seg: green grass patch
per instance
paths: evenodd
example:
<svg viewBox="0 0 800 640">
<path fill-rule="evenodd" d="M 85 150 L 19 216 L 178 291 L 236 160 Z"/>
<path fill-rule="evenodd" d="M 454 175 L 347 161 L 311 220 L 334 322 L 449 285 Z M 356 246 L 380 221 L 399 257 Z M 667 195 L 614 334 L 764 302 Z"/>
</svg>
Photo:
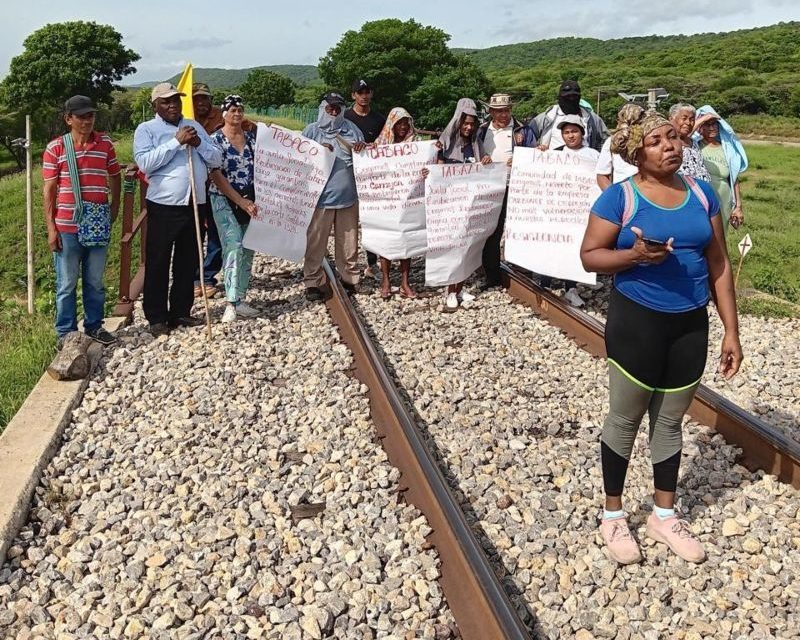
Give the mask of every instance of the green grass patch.
<svg viewBox="0 0 800 640">
<path fill-rule="evenodd" d="M 800 148 L 777 145 L 747 145 L 750 168 L 740 177 L 745 220 L 745 225 L 738 230 L 728 229 L 728 247 L 735 274 L 739 262 L 738 243 L 746 233 L 750 234 L 754 246 L 743 262 L 739 283 L 740 288 L 753 288 L 800 305 L 800 193 L 797 182 L 800 171 Z"/>
<path fill-rule="evenodd" d="M 290 118 L 284 118 L 261 115 L 254 113 L 247 113 L 246 117 L 250 120 L 257 122 L 263 122 L 269 124 L 275 124 L 281 127 L 297 131 L 302 131 L 306 125 L 301 121 Z"/>
<path fill-rule="evenodd" d="M 12 301 L 5 301 L 0 306 L 0 432 L 7 425 L 40 377 L 55 354 L 55 333 L 50 318 L 43 314 L 28 315 L 24 308 Z"/>
<path fill-rule="evenodd" d="M 725 117 L 740 136 L 749 137 L 755 137 L 764 136 L 777 139 L 800 139 L 800 118 L 785 116 L 776 116 L 763 114 L 751 115 L 738 114 Z"/>
<path fill-rule="evenodd" d="M 768 318 L 792 318 L 797 316 L 797 307 L 788 303 L 777 301 L 772 298 L 753 296 L 741 297 L 736 301 L 740 315 L 747 315 L 758 316 Z"/>
</svg>

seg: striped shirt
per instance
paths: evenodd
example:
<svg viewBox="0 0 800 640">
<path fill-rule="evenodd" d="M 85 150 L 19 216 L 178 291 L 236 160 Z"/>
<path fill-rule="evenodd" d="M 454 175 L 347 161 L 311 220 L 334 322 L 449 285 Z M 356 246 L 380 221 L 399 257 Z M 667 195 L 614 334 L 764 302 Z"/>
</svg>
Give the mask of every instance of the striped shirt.
<svg viewBox="0 0 800 640">
<path fill-rule="evenodd" d="M 103 204 L 108 203 L 108 177 L 119 174 L 121 169 L 116 157 L 112 141 L 106 133 L 92 132 L 88 143 L 81 149 L 75 148 L 82 197 L 83 201 Z M 77 223 L 75 213 L 75 203 L 63 141 L 61 136 L 49 142 L 43 154 L 42 167 L 43 177 L 45 181 L 58 179 L 58 189 L 55 222 L 58 231 L 64 233 L 77 233 Z"/>
</svg>

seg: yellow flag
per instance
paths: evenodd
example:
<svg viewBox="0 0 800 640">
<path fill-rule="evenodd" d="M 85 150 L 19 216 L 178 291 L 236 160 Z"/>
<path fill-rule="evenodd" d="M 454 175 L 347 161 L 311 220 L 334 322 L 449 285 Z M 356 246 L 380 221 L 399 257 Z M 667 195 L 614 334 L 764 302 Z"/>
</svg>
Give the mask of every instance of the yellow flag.
<svg viewBox="0 0 800 640">
<path fill-rule="evenodd" d="M 176 87 L 179 92 L 186 94 L 185 97 L 181 97 L 182 107 L 182 114 L 184 118 L 190 119 L 194 119 L 194 115 L 192 98 L 193 76 L 193 68 L 191 63 L 188 62 Z"/>
</svg>

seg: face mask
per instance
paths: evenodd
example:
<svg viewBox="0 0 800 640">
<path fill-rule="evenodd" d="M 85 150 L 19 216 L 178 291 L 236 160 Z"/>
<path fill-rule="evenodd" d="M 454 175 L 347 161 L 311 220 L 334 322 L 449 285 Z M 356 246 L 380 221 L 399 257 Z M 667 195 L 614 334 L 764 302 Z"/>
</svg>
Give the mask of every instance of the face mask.
<svg viewBox="0 0 800 640">
<path fill-rule="evenodd" d="M 323 129 L 338 129 L 341 125 L 344 119 L 343 111 L 340 111 L 338 115 L 334 116 L 323 110 L 318 121 L 318 126 Z"/>
</svg>

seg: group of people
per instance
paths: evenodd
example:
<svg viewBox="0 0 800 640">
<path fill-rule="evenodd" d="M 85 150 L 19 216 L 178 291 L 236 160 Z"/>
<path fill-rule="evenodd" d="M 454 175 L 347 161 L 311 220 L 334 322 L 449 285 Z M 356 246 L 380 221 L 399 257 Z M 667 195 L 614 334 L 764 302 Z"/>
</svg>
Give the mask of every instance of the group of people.
<svg viewBox="0 0 800 640">
<path fill-rule="evenodd" d="M 513 118 L 511 96 L 496 93 L 487 104 L 489 119 L 481 124 L 476 103 L 467 97 L 458 101 L 452 119 L 439 137 L 437 163 L 510 163 L 516 146 L 580 155 L 596 162 L 598 183 L 603 192 L 591 209 L 580 253 L 585 270 L 614 276 L 605 335 L 609 366 L 610 409 L 603 426 L 600 451 L 605 497 L 600 529 L 611 556 L 622 564 L 640 561 L 642 555 L 627 525 L 621 497 L 635 437 L 644 414 L 649 412 L 655 507 L 647 522 L 647 534 L 690 562 L 702 562 L 705 550 L 673 508 L 682 450 L 681 422 L 704 372 L 708 339 L 707 303 L 713 299 L 724 326 L 719 371 L 727 379 L 736 373 L 742 360 L 733 281 L 725 243 L 725 221 L 735 227 L 744 222 L 738 176 L 747 166 L 746 154 L 730 128 L 711 107 L 673 106 L 668 118 L 630 103 L 621 109 L 612 136 L 599 116 L 581 104 L 579 84 L 568 80 L 561 85 L 557 103 L 526 124 Z M 148 221 L 143 309 L 153 335 L 203 323 L 190 314 L 195 295 L 213 295 L 217 271 L 224 270 L 225 322 L 258 314 L 246 301 L 254 253 L 241 245 L 250 217 L 257 212 L 254 190 L 254 125 L 245 120 L 242 97 L 231 95 L 214 108 L 207 85 L 192 88 L 196 120 L 185 119 L 181 111 L 182 92 L 163 82 L 151 90 L 154 118 L 137 127 L 134 137 L 134 159 L 147 181 L 146 201 Z M 86 96 L 73 96 L 65 105 L 66 134 L 48 144 L 43 160 L 45 212 L 57 276 L 57 331 L 60 337 L 77 329 L 75 284 L 82 273 L 86 334 L 105 344 L 115 339 L 102 328 L 104 297 L 102 279 L 107 245 L 83 228 L 102 211 L 112 223 L 119 209 L 120 171 L 111 139 L 93 129 L 95 108 Z M 338 272 L 346 290 L 358 292 L 358 200 L 352 158 L 368 144 L 382 145 L 416 140 L 413 115 L 397 106 L 385 118 L 372 108 L 373 87 L 361 78 L 352 83 L 353 107 L 335 91 L 323 95 L 316 120 L 302 132 L 334 154 L 333 168 L 310 221 L 303 271 L 307 299 L 315 301 L 326 297 L 326 279 L 321 264 L 332 231 Z M 483 247 L 484 289 L 500 284 L 500 250 L 508 193 L 496 228 Z M 199 279 L 194 214 L 195 205 L 206 222 L 208 241 L 203 281 Z M 389 259 L 368 255 L 367 275 L 379 279 L 382 297 L 390 296 Z M 447 288 L 445 306 L 454 308 L 472 296 L 457 282 Z M 401 260 L 401 296 L 415 297 L 409 279 L 409 260 Z"/>
</svg>

